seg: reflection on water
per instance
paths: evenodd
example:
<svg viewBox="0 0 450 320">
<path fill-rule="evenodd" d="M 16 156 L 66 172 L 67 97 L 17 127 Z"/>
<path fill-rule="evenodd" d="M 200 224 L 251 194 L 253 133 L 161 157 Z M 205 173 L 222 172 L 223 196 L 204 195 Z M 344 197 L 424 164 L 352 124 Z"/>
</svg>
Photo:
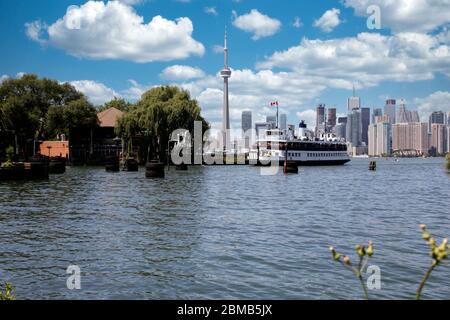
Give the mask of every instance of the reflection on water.
<svg viewBox="0 0 450 320">
<path fill-rule="evenodd" d="M 258 167 L 195 167 L 186 172 L 170 171 L 164 180 L 145 180 L 143 170 L 137 173 L 107 173 L 100 168 L 68 168 L 67 173 L 44 182 L 0 182 L 0 281 L 10 281 L 16 286 L 18 298 L 53 299 L 204 299 L 231 299 L 235 298 L 262 299 L 329 299 L 362 298 L 359 285 L 350 273 L 332 262 L 327 247 L 332 244 L 345 252 L 352 253 L 355 244 L 374 240 L 375 256 L 371 263 L 381 266 L 383 290 L 369 293 L 376 298 L 412 298 L 429 262 L 427 245 L 423 242 L 418 225 L 425 222 L 438 236 L 450 235 L 449 204 L 450 176 L 444 173 L 442 159 L 406 159 L 396 163 L 391 160 L 378 160 L 378 172 L 368 172 L 368 160 L 355 160 L 343 167 L 302 168 L 299 175 L 260 176 Z M 450 298 L 450 267 L 448 263 L 436 270 L 424 292 L 424 298 Z M 66 268 L 73 264 L 82 267 L 82 290 L 72 292 L 66 288 Z"/>
</svg>

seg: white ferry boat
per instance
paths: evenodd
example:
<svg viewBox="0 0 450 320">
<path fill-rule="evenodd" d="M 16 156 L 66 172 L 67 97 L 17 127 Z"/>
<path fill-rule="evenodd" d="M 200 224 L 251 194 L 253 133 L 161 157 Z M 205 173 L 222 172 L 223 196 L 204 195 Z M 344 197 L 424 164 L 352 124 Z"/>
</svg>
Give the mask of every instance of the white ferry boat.
<svg viewBox="0 0 450 320">
<path fill-rule="evenodd" d="M 254 163 L 260 165 L 272 165 L 270 164 L 277 161 L 281 164 L 284 163 L 287 156 L 287 161 L 296 163 L 300 166 L 322 166 L 343 165 L 349 162 L 350 158 L 347 152 L 347 145 L 337 140 L 335 136 L 331 134 L 324 135 L 319 139 L 313 139 L 302 134 L 302 130 L 299 131 L 298 138 L 279 129 L 271 129 L 264 132 L 261 137 L 257 139 L 256 144 L 249 153 L 249 157 L 250 163 Z"/>
</svg>

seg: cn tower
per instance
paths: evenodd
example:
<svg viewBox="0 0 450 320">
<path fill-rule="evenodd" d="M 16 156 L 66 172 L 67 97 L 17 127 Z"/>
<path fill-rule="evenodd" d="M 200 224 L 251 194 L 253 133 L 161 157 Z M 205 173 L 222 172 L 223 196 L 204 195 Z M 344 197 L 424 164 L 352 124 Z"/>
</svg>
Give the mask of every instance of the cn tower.
<svg viewBox="0 0 450 320">
<path fill-rule="evenodd" d="M 225 30 L 224 49 L 224 67 L 221 71 L 220 74 L 224 81 L 223 100 L 223 124 L 222 128 L 223 134 L 223 143 L 224 141 L 223 147 L 225 151 L 230 147 L 229 143 L 230 141 L 229 132 L 230 128 L 229 107 L 229 95 L 228 80 L 231 76 L 232 73 L 228 65 L 228 56 L 227 37 L 227 33 Z"/>
</svg>

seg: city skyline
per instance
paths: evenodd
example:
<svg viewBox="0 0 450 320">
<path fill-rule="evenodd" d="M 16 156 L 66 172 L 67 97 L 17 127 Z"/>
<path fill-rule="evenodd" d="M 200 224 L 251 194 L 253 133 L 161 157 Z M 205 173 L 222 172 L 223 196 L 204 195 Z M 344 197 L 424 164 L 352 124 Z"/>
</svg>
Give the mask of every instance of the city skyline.
<svg viewBox="0 0 450 320">
<path fill-rule="evenodd" d="M 407 104 L 418 111 L 423 122 L 432 109 L 450 111 L 449 74 L 447 30 L 448 18 L 435 18 L 432 14 L 424 16 L 418 7 L 412 6 L 410 19 L 422 22 L 420 28 L 405 21 L 399 5 L 394 5 L 387 10 L 388 1 L 376 1 L 384 17 L 381 29 L 368 30 L 362 1 L 319 1 L 313 4 L 297 2 L 280 1 L 277 6 L 252 0 L 222 3 L 211 1 L 178 2 L 174 1 L 134 1 L 108 2 L 63 0 L 52 5 L 15 1 L 5 1 L 0 4 L 0 12 L 6 16 L 1 20 L 5 44 L 0 65 L 0 78 L 15 77 L 28 73 L 69 82 L 87 95 L 94 104 L 101 104 L 117 95 L 133 102 L 147 89 L 158 85 L 175 84 L 187 89 L 200 102 L 205 116 L 215 128 L 221 129 L 222 83 L 218 70 L 221 63 L 223 30 L 227 25 L 233 54 L 230 62 L 234 67 L 230 85 L 230 109 L 231 127 L 238 128 L 242 110 L 252 110 L 255 121 L 262 121 L 271 110 L 269 104 L 275 100 L 280 101 L 280 111 L 287 114 L 287 122 L 296 124 L 303 118 L 311 128 L 315 121 L 315 106 L 319 103 L 336 106 L 338 117 L 347 113 L 346 101 L 354 87 L 361 100 L 361 107 L 382 108 L 387 98 L 405 99 Z M 83 20 L 91 12 L 109 13 L 130 36 L 137 33 L 136 24 L 144 31 L 139 38 L 127 38 L 103 15 L 99 15 L 92 21 Z M 152 29 L 162 25 L 174 31 L 174 38 L 160 38 L 150 41 L 148 35 Z M 131 50 L 125 50 L 109 45 L 111 40 L 127 44 Z M 314 51 L 323 52 L 328 47 L 332 55 L 328 57 L 313 55 Z M 450 8 L 443 3 L 435 8 L 436 12 L 450 12 Z M 289 64 L 290 59 L 304 61 L 304 65 Z M 259 19 L 265 27 L 255 28 L 254 22 Z M 371 64 L 364 60 L 364 52 L 369 52 Z M 351 68 L 356 60 L 362 64 L 356 69 Z M 347 52 L 351 46 L 357 46 L 358 50 Z M 177 42 L 184 46 L 173 46 Z M 20 10 L 21 15 L 13 14 Z"/>
</svg>

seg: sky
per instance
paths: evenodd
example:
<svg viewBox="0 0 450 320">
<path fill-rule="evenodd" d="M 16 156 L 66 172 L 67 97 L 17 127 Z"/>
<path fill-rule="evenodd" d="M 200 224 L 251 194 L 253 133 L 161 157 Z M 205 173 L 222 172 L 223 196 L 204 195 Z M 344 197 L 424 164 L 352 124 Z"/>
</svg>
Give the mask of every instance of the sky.
<svg viewBox="0 0 450 320">
<path fill-rule="evenodd" d="M 147 90 L 158 85 L 177 85 L 190 91 L 192 97 L 198 100 L 203 114 L 213 127 L 219 128 L 222 117 L 222 81 L 218 74 L 223 67 L 223 41 L 226 28 L 228 36 L 229 60 L 233 72 L 230 82 L 230 111 L 232 127 L 240 127 L 242 110 L 252 110 L 254 123 L 276 113 L 269 102 L 279 101 L 281 112 L 288 114 L 288 123 L 297 124 L 304 119 L 310 126 L 314 126 L 316 105 L 320 103 L 337 108 L 340 115 L 346 114 L 347 97 L 351 96 L 354 85 L 364 107 L 383 107 L 386 98 L 405 99 L 409 109 L 417 109 L 425 122 L 431 111 L 450 111 L 450 0 L 318 0 L 314 1 L 270 0 L 131 0 L 109 1 L 45 0 L 1 0 L 0 5 L 0 80 L 19 77 L 27 73 L 71 83 L 95 104 L 99 105 L 117 96 L 135 102 Z M 379 19 L 373 19 L 373 13 L 379 13 Z"/>
</svg>

